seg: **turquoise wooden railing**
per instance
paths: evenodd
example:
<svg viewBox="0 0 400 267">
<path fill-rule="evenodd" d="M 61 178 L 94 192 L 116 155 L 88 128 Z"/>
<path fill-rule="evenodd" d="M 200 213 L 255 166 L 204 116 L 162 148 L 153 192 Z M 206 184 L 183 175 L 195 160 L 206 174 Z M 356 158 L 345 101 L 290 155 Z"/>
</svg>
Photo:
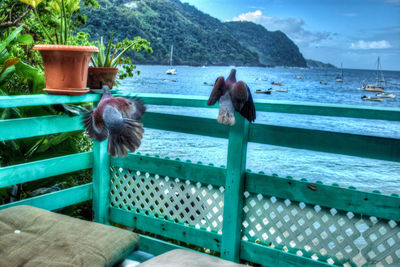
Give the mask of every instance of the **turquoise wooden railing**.
<svg viewBox="0 0 400 267">
<path fill-rule="evenodd" d="M 147 155 L 133 154 L 121 159 L 111 159 L 106 152 L 106 142 L 94 144 L 93 151 L 0 168 L 0 188 L 84 169 L 93 168 L 93 179 L 92 183 L 0 206 L 4 208 L 15 205 L 28 204 L 52 210 L 92 199 L 95 220 L 104 223 L 114 222 L 167 238 L 219 252 L 223 258 L 235 261 L 241 260 L 272 266 L 324 266 L 331 265 L 358 266 L 398 266 L 400 262 L 400 198 L 396 195 L 387 196 L 382 194 L 357 191 L 353 188 L 344 188 L 260 173 L 252 173 L 246 169 L 247 142 L 253 142 L 400 162 L 400 139 L 258 124 L 249 124 L 238 115 L 236 125 L 232 127 L 220 125 L 213 119 L 147 112 L 143 119 L 144 127 L 229 139 L 226 168 Z M 257 101 L 255 108 L 259 111 L 400 121 L 400 109 L 270 101 Z M 71 117 L 59 115 L 0 121 L 0 141 L 73 131 L 82 130 L 81 116 Z M 99 95 L 89 95 L 73 97 L 63 96 L 35 95 L 0 97 L 0 108 L 68 103 L 95 102 L 99 100 Z M 148 94 L 138 94 L 146 104 L 198 107 L 206 107 L 206 97 Z M 140 249 L 157 255 L 178 246 L 146 235 L 141 235 Z"/>
</svg>

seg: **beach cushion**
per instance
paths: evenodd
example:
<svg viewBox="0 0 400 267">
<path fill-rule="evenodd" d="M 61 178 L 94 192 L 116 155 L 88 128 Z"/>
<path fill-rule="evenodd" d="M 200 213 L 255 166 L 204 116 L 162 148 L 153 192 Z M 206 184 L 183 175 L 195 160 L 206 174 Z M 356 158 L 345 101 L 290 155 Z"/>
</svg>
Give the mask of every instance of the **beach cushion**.
<svg viewBox="0 0 400 267">
<path fill-rule="evenodd" d="M 146 261 L 143 263 L 138 265 L 137 267 L 192 267 L 238 267 L 245 266 L 247 265 L 236 264 L 236 263 L 224 260 L 211 256 L 202 253 L 181 249 L 175 249 Z"/>
<path fill-rule="evenodd" d="M 4 210 L 0 210 L 0 266 L 6 266 L 10 267 L 19 266 L 111 266 L 123 259 L 137 247 L 139 239 L 137 235 L 129 231 L 114 227 L 86 221 L 51 212 L 41 209 L 29 206 L 16 206 Z"/>
</svg>

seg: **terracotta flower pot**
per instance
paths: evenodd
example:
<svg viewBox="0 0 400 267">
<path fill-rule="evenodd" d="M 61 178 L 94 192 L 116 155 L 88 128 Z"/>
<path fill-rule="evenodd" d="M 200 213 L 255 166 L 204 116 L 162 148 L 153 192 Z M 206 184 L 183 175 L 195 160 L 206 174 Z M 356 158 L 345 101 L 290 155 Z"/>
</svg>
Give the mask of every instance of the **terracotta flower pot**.
<svg viewBox="0 0 400 267">
<path fill-rule="evenodd" d="M 87 86 L 87 77 L 89 61 L 93 52 L 98 52 L 98 48 L 93 46 L 58 45 L 36 45 L 32 48 L 40 52 L 44 63 L 46 86 L 45 91 L 50 94 L 75 95 L 82 95 L 88 92 Z"/>
<path fill-rule="evenodd" d="M 88 71 L 88 75 L 87 86 L 91 89 L 102 89 L 103 85 L 108 85 L 111 89 L 113 86 L 118 72 L 118 68 L 104 67 L 89 67 Z"/>
</svg>

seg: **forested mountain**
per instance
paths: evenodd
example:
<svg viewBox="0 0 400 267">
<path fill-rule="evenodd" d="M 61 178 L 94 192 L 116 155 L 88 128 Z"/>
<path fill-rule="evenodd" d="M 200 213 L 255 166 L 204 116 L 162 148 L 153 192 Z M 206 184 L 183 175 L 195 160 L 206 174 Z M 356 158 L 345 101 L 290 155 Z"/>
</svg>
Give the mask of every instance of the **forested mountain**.
<svg viewBox="0 0 400 267">
<path fill-rule="evenodd" d="M 233 36 L 243 45 L 252 51 L 256 52 L 259 56 L 260 63 L 269 66 L 291 66 L 306 67 L 306 61 L 303 57 L 298 48 L 283 32 L 279 31 L 269 32 L 263 26 L 250 22 L 242 22 L 229 22 L 223 23 L 228 27 L 231 34 Z"/>
<path fill-rule="evenodd" d="M 333 65 L 328 63 L 324 63 L 319 61 L 308 59 L 306 59 L 307 65 L 307 67 L 312 68 L 337 68 Z"/>
<path fill-rule="evenodd" d="M 263 27 L 250 22 L 222 22 L 198 10 L 194 7 L 186 3 L 182 3 L 178 0 L 145 0 L 137 1 L 115 0 L 100 0 L 101 9 L 84 9 L 83 11 L 87 16 L 87 25 L 84 31 L 90 32 L 92 40 L 99 39 L 102 35 L 106 40 L 111 33 L 111 28 L 114 32 L 114 38 L 120 41 L 127 37 L 132 39 L 137 35 L 150 41 L 154 54 L 135 54 L 135 63 L 156 64 L 168 64 L 170 49 L 170 45 L 174 46 L 173 60 L 175 65 L 234 65 L 255 66 L 259 65 L 278 66 L 296 66 L 305 67 L 306 63 L 297 46 L 282 32 L 269 32 Z"/>
</svg>

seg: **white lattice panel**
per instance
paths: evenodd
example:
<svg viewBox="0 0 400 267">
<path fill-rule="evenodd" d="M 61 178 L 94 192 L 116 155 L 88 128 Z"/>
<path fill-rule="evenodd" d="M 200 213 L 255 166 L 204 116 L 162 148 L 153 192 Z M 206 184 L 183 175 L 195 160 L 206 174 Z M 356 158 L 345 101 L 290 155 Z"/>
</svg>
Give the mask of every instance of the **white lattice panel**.
<svg viewBox="0 0 400 267">
<path fill-rule="evenodd" d="M 400 266 L 400 227 L 395 221 L 379 220 L 374 217 L 356 215 L 350 212 L 340 212 L 335 209 L 322 208 L 317 205 L 311 205 L 267 196 L 252 194 L 245 192 L 245 198 L 243 228 L 243 239 L 264 244 L 287 251 L 293 251 L 298 255 L 326 261 L 331 264 L 335 264 L 343 266 Z"/>
<path fill-rule="evenodd" d="M 217 187 L 180 179 L 135 171 L 119 168 L 112 169 L 111 190 L 111 205 L 122 209 L 134 211 L 151 216 L 182 223 L 215 232 L 221 233 L 223 216 L 224 191 L 223 187 Z"/>
</svg>

